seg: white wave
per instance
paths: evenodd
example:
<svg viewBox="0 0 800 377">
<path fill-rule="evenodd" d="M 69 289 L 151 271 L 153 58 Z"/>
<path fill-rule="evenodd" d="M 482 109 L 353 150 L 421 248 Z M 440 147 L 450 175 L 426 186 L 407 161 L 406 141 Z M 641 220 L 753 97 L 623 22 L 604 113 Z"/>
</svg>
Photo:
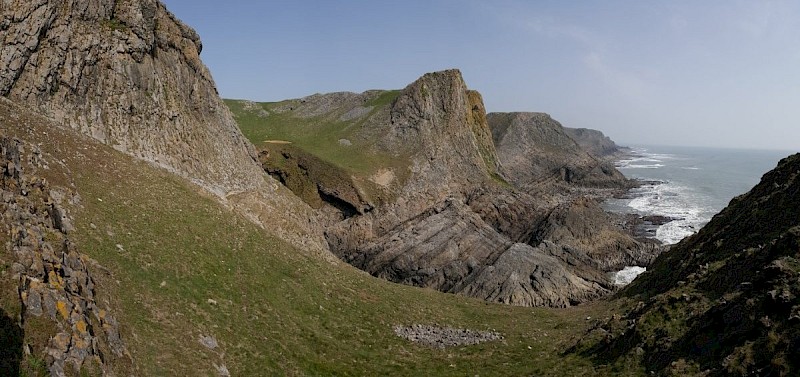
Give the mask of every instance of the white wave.
<svg viewBox="0 0 800 377">
<path fill-rule="evenodd" d="M 665 160 L 670 160 L 677 159 L 677 156 L 669 154 L 653 153 L 649 153 L 644 149 L 635 150 L 628 158 L 618 160 L 615 164 L 617 168 L 624 169 L 655 169 L 663 167 Z"/>
<path fill-rule="evenodd" d="M 637 276 L 646 271 L 646 267 L 632 266 L 626 266 L 623 270 L 619 271 L 614 274 L 614 284 L 622 286 L 630 284 Z"/>
<path fill-rule="evenodd" d="M 657 185 L 648 185 L 632 190 L 634 197 L 627 202 L 626 206 L 633 210 L 632 212 L 644 215 L 659 215 L 676 219 L 657 228 L 655 238 L 666 244 L 673 244 L 694 233 L 708 221 L 713 213 L 710 209 L 701 207 L 700 203 L 704 203 L 705 199 L 701 194 L 686 186 L 670 182 Z"/>
<path fill-rule="evenodd" d="M 624 169 L 655 169 L 663 167 L 665 165 L 656 163 L 657 164 L 630 164 L 619 166 L 617 166 L 617 168 Z"/>
<path fill-rule="evenodd" d="M 716 211 L 705 206 L 714 201 L 698 188 L 675 182 L 662 181 L 662 184 L 646 184 L 631 191 L 632 199 L 621 199 L 609 205 L 619 211 L 636 213 L 642 215 L 658 215 L 677 219 L 656 228 L 655 238 L 666 244 L 673 244 L 694 233 L 707 223 Z M 653 177 L 662 176 L 658 173 L 665 170 L 672 177 L 671 169 L 659 170 L 646 170 L 662 168 L 666 166 L 679 168 L 687 170 L 701 170 L 691 162 L 691 157 L 662 153 L 650 153 L 644 148 L 638 148 L 633 151 L 630 156 L 617 162 L 617 167 L 622 170 L 631 169 L 630 174 L 646 181 L 654 181 Z"/>
</svg>

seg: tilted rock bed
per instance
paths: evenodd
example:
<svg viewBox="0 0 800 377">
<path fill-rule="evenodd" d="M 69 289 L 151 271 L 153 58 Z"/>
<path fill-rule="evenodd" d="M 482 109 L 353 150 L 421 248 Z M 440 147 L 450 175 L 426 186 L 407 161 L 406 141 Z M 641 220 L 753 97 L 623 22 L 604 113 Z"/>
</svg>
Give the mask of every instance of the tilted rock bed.
<svg viewBox="0 0 800 377">
<path fill-rule="evenodd" d="M 442 349 L 449 347 L 478 344 L 485 342 L 504 339 L 499 333 L 488 331 L 481 331 L 424 325 L 416 324 L 409 326 L 395 325 L 394 332 L 400 337 L 413 342 L 436 348 Z"/>
</svg>

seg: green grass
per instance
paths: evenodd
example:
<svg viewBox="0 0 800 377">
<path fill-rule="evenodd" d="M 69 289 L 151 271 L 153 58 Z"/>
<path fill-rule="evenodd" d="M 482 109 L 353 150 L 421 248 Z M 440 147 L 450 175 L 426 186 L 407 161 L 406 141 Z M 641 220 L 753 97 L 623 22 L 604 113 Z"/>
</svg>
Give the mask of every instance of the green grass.
<svg viewBox="0 0 800 377">
<path fill-rule="evenodd" d="M 378 108 L 392 104 L 396 98 L 400 95 L 401 91 L 399 90 L 386 90 L 388 91 L 383 91 L 377 96 L 373 99 L 367 102 L 365 106 L 373 106 Z"/>
<path fill-rule="evenodd" d="M 233 113 L 242 132 L 255 146 L 261 146 L 267 140 L 278 140 L 289 141 L 311 154 L 349 172 L 364 175 L 372 174 L 379 167 L 389 167 L 404 169 L 408 163 L 403 157 L 393 156 L 378 151 L 371 146 L 377 138 L 366 138 L 359 135 L 370 134 L 367 118 L 392 103 L 399 94 L 399 91 L 384 91 L 366 103 L 367 107 L 372 106 L 373 108 L 369 115 L 350 121 L 339 121 L 340 114 L 335 110 L 331 113 L 313 117 L 298 117 L 291 111 L 278 112 L 275 108 L 300 105 L 298 100 L 291 100 L 274 103 L 256 103 L 257 109 L 245 110 L 244 101 L 234 100 L 225 100 L 226 104 Z M 348 139 L 354 144 L 350 146 L 340 145 L 339 139 Z M 260 116 L 258 110 L 265 110 L 270 115 Z"/>
<path fill-rule="evenodd" d="M 145 375 L 181 374 L 181 365 L 193 365 L 207 370 L 223 361 L 234 375 L 255 375 L 283 371 L 292 374 L 353 374 L 357 375 L 432 374 L 457 375 L 484 369 L 488 374 L 540 374 L 557 367 L 564 370 L 593 370 L 587 361 L 572 357 L 563 366 L 558 352 L 582 324 L 575 314 L 596 308 L 579 309 L 573 312 L 508 307 L 417 288 L 396 285 L 366 275 L 346 265 L 333 266 L 273 238 L 245 220 L 195 192 L 178 179 L 138 162 L 132 170 L 98 169 L 80 175 L 76 183 L 85 200 L 76 235 L 82 250 L 114 272 L 113 279 L 101 280 L 101 287 L 120 300 L 120 321 L 130 329 L 126 337 Z M 432 323 L 478 329 L 496 329 L 507 336 L 506 341 L 442 351 L 409 344 L 391 333 L 393 324 Z M 199 335 L 213 335 L 219 342 L 226 356 L 202 348 L 198 341 Z M 217 305 L 208 304 L 208 298 L 217 301 Z M 118 251 L 116 244 L 123 245 L 124 252 Z"/>
<path fill-rule="evenodd" d="M 110 19 L 101 21 L 101 26 L 107 29 L 114 31 L 120 30 L 122 31 L 127 30 L 128 27 L 120 20 L 116 18 L 112 18 Z"/>
</svg>

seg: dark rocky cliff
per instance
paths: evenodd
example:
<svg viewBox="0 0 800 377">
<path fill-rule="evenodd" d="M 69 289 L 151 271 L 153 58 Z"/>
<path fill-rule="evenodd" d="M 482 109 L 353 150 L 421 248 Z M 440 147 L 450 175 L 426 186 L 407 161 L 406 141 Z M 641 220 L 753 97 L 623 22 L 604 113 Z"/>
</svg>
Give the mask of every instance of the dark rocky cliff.
<svg viewBox="0 0 800 377">
<path fill-rule="evenodd" d="M 515 112 L 517 113 L 488 113 L 488 121 L 501 162 L 506 169 L 510 180 L 523 189 L 530 189 L 550 183 L 561 183 L 594 187 L 624 188 L 629 186 L 629 182 L 610 162 L 593 157 L 584 146 L 573 140 L 566 128 L 545 113 Z"/>
<path fill-rule="evenodd" d="M 684 240 L 659 257 L 648 271 L 635 280 L 620 296 L 639 303 L 623 317 L 618 317 L 601 324 L 589 334 L 582 344 L 586 352 L 605 362 L 621 362 L 626 359 L 634 360 L 647 370 L 676 375 L 696 374 L 713 375 L 796 375 L 800 369 L 800 228 L 800 155 L 796 154 L 783 159 L 774 170 L 768 172 L 750 192 L 736 198 L 696 234 Z"/>
</svg>

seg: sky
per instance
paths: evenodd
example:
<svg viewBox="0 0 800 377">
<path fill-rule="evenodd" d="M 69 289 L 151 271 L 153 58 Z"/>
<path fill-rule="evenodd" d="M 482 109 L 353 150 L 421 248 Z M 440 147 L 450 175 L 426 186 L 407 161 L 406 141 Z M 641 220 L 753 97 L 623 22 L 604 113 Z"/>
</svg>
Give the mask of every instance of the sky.
<svg viewBox="0 0 800 377">
<path fill-rule="evenodd" d="M 177 17 L 196 29 L 205 45 L 201 55 L 224 98 L 275 101 L 318 93 L 402 88 L 428 72 L 458 67 L 469 87 L 482 93 L 488 112 L 535 111 L 548 113 L 565 126 L 599 129 L 621 144 L 639 144 L 726 147 L 800 151 L 800 2 L 796 1 L 488 1 L 454 0 L 272 1 L 162 0 Z"/>
</svg>

